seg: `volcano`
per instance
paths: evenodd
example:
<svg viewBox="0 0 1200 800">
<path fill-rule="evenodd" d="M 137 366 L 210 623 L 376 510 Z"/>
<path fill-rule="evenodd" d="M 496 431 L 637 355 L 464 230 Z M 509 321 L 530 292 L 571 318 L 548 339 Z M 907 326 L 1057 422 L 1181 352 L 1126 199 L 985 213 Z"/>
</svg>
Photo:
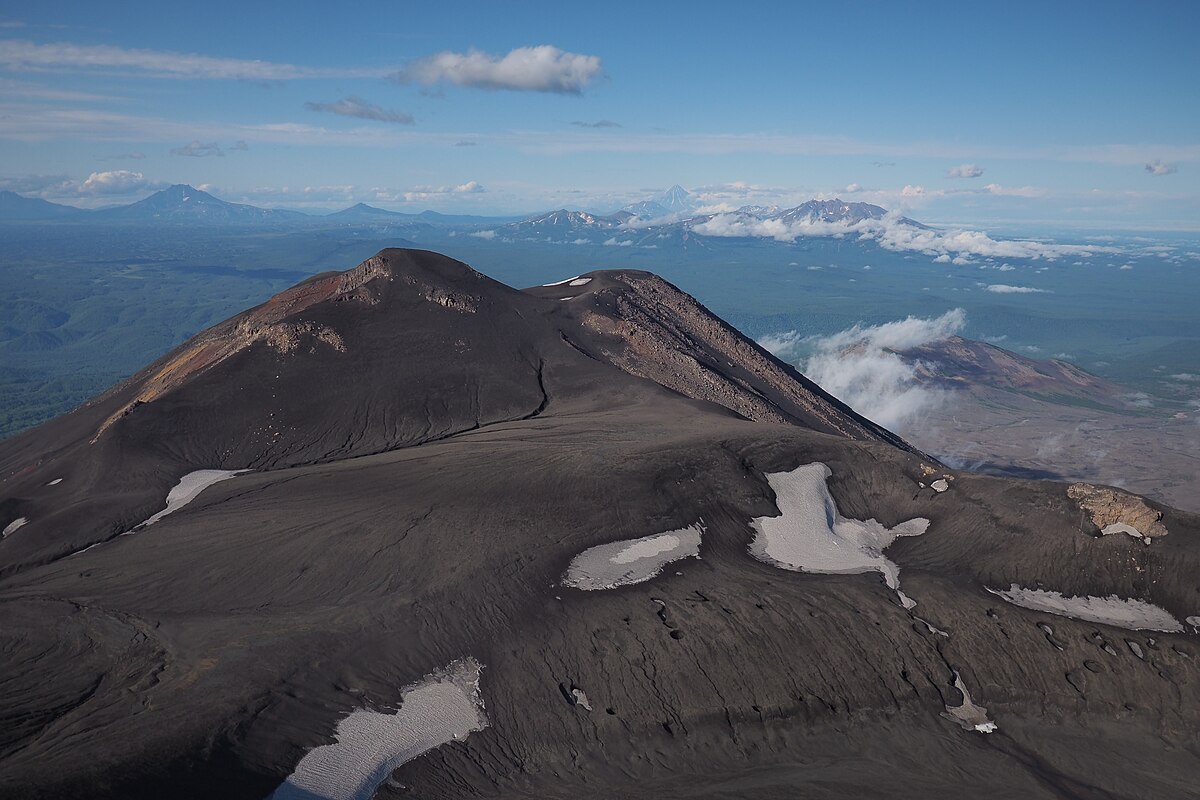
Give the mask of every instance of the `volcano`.
<svg viewBox="0 0 1200 800">
<path fill-rule="evenodd" d="M 1112 488 L 956 473 L 837 401 L 663 279 L 635 270 L 592 272 L 520 291 L 433 252 L 388 249 L 347 272 L 318 275 L 199 335 L 105 394 L 47 424 L 0 444 L 0 796 L 29 798 L 902 797 L 1186 798 L 1200 778 L 1200 585 L 1200 518 Z"/>
</svg>

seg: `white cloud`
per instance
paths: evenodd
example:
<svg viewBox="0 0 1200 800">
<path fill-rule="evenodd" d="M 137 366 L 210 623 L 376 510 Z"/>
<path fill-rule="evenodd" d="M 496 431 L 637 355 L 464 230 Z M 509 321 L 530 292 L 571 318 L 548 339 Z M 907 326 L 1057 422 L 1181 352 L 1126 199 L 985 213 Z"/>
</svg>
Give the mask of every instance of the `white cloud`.
<svg viewBox="0 0 1200 800">
<path fill-rule="evenodd" d="M 83 194 L 100 195 L 117 195 L 130 193 L 144 188 L 147 183 L 143 173 L 125 170 L 116 170 L 103 172 L 92 172 L 79 188 L 79 192 Z"/>
<path fill-rule="evenodd" d="M 771 238 L 783 242 L 792 242 L 803 236 L 838 236 L 855 235 L 861 240 L 873 240 L 886 249 L 901 252 L 918 252 L 932 257 L 935 263 L 971 264 L 971 257 L 1040 260 L 1052 260 L 1068 255 L 1088 257 L 1095 252 L 1117 252 L 1115 247 L 1069 245 L 1029 240 L 995 240 L 982 231 L 960 230 L 939 230 L 918 227 L 904 222 L 894 213 L 880 219 L 867 219 L 851 224 L 826 222 L 810 219 L 800 219 L 790 223 L 777 219 L 762 220 L 747 214 L 724 212 L 693 226 L 694 232 L 706 236 Z"/>
<path fill-rule="evenodd" d="M 467 53 L 443 52 L 413 61 L 390 77 L 397 82 L 430 85 L 445 82 L 461 86 L 491 90 L 529 91 L 577 94 L 601 74 L 601 59 L 595 56 L 570 53 L 550 45 L 516 48 L 500 57 L 473 50 Z"/>
<path fill-rule="evenodd" d="M 476 181 L 472 180 L 462 184 L 451 186 L 434 187 L 426 186 L 417 186 L 403 193 L 404 201 L 422 200 L 441 196 L 484 193 L 486 189 Z"/>
<path fill-rule="evenodd" d="M 1150 395 L 1144 392 L 1135 392 L 1123 396 L 1123 399 L 1131 406 L 1142 408 L 1150 408 L 1154 407 L 1154 403 Z"/>
<path fill-rule="evenodd" d="M 268 81 L 340 76 L 381 76 L 380 70 L 332 69 L 316 69 L 264 61 L 214 57 L 198 54 L 142 49 L 130 49 L 106 45 L 84 45 L 61 42 L 42 44 L 21 40 L 0 40 L 0 65 L 19 70 L 35 71 L 96 70 L 140 73 L 150 77 L 200 79 L 234 79 Z"/>
<path fill-rule="evenodd" d="M 1177 172 L 1177 167 L 1171 164 L 1165 163 L 1159 160 L 1155 160 L 1144 164 L 1144 170 L 1154 176 L 1161 176 L 1171 174 Z"/>
<path fill-rule="evenodd" d="M 905 185 L 901 191 L 901 196 L 906 197 L 917 197 L 926 193 L 924 187 L 917 185 Z"/>
<path fill-rule="evenodd" d="M 623 125 L 610 120 L 603 119 L 593 122 L 576 120 L 571 122 L 572 125 L 577 127 L 601 129 L 604 128 L 619 128 Z"/>
<path fill-rule="evenodd" d="M 862 191 L 862 186 L 858 183 L 851 183 L 845 187 L 845 192 L 850 194 L 857 193 Z"/>
<path fill-rule="evenodd" d="M 750 237 L 755 238 L 771 238 L 783 242 L 792 242 L 804 233 L 803 226 L 797 223 L 790 223 L 777 219 L 762 220 L 746 214 L 728 213 L 715 215 L 704 222 L 693 226 L 693 230 L 701 235 L 728 238 Z M 830 230 L 826 233 L 816 233 L 812 235 L 832 235 L 835 231 L 830 223 L 814 223 L 818 225 L 830 225 Z M 843 225 L 838 227 L 841 233 L 846 233 L 849 229 Z"/>
<path fill-rule="evenodd" d="M 618 247 L 629 247 L 633 245 L 632 240 L 619 240 L 615 237 L 613 237 L 603 242 L 603 246 Z"/>
<path fill-rule="evenodd" d="M 470 236 L 486 240 L 491 240 L 495 239 L 497 234 L 495 230 L 483 230 L 470 233 Z"/>
<path fill-rule="evenodd" d="M 986 285 L 986 291 L 1002 294 L 1047 293 L 1047 290 L 1029 287 L 998 284 Z"/>
<path fill-rule="evenodd" d="M 413 115 L 403 112 L 384 108 L 370 103 L 358 97 L 351 96 L 331 103 L 307 102 L 303 106 L 310 111 L 331 113 L 342 116 L 401 124 L 414 124 Z"/>
<path fill-rule="evenodd" d="M 860 413 L 892 430 L 904 431 L 946 400 L 942 391 L 920 385 L 917 376 L 918 364 L 906 362 L 896 352 L 943 340 L 955 334 L 965 326 L 966 314 L 960 307 L 933 319 L 909 318 L 876 326 L 856 326 L 828 337 L 802 337 L 795 331 L 763 337 L 758 343 L 781 358 L 796 357 L 806 348 L 811 353 L 803 364 L 804 374 Z"/>
<path fill-rule="evenodd" d="M 959 178 L 963 179 L 980 177 L 984 172 L 983 169 L 972 163 L 966 163 L 950 168 L 945 175 L 950 178 Z"/>
<path fill-rule="evenodd" d="M 1039 187 L 1030 186 L 1016 187 L 1004 187 L 997 183 L 989 183 L 984 187 L 984 191 L 991 195 L 1009 197 L 1037 198 L 1046 196 L 1047 191 Z"/>
</svg>

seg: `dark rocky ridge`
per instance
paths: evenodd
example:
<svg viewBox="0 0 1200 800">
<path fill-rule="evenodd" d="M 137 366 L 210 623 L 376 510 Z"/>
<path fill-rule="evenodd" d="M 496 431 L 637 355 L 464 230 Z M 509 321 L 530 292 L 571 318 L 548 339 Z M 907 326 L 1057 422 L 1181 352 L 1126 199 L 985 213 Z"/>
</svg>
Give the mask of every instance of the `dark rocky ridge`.
<svg viewBox="0 0 1200 800">
<path fill-rule="evenodd" d="M 1020 609 L 985 591 L 1010 584 L 1154 602 L 1181 620 L 1200 611 L 1200 518 L 1153 504 L 1169 533 L 1147 546 L 1129 536 L 1090 537 L 1064 484 L 956 474 L 947 493 L 919 489 L 930 463 L 768 358 L 672 286 L 644 273 L 595 273 L 587 284 L 514 291 L 433 253 L 387 251 L 351 272 L 318 277 L 203 334 L 95 402 L 0 447 L 0 509 L 31 521 L 0 543 L 0 797 L 265 797 L 351 708 L 394 708 L 403 686 L 467 654 L 481 660 L 490 727 L 408 763 L 394 777 L 419 797 L 1030 797 L 1063 798 L 1188 797 L 1200 773 L 1200 645 L 1193 634 L 1139 633 Z M 830 488 L 844 516 L 892 525 L 919 515 L 932 520 L 927 534 L 899 540 L 888 550 L 918 608 L 905 611 L 876 574 L 818 575 L 786 572 L 748 557 L 749 519 L 779 513 L 765 475 L 819 460 L 833 469 Z M 569 559 L 590 546 L 682 527 L 705 522 L 700 560 L 680 562 L 649 582 L 600 593 L 557 586 Z M 146 531 L 62 557 L 154 512 L 181 473 L 217 467 L 259 470 L 211 487 L 185 509 Z M 960 702 L 954 672 L 1001 728 L 993 735 L 965 731 L 941 714 Z M 565 702 L 560 685 L 581 687 L 594 711 Z M 407 796 L 389 784 L 379 797 Z"/>
</svg>

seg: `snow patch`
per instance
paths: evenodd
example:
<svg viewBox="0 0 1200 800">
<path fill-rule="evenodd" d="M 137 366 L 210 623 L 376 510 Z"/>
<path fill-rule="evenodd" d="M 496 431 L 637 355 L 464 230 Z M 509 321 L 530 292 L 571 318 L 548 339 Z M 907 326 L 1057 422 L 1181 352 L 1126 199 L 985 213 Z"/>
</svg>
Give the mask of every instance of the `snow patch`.
<svg viewBox="0 0 1200 800">
<path fill-rule="evenodd" d="M 1009 590 L 998 590 L 987 588 L 989 592 L 1015 605 L 1035 611 L 1040 611 L 1070 618 L 1134 630 L 1152 630 L 1166 632 L 1183 632 L 1184 626 L 1163 608 L 1141 600 L 1119 598 L 1115 594 L 1107 597 L 1087 596 L 1065 596 L 1058 592 L 1024 588 L 1014 583 Z"/>
<path fill-rule="evenodd" d="M 432 749 L 488 727 L 479 683 L 482 665 L 471 657 L 455 662 L 404 690 L 400 708 L 394 713 L 357 710 L 338 722 L 335 744 L 316 747 L 303 757 L 291 775 L 270 795 L 270 800 L 369 800 L 395 769 Z"/>
<path fill-rule="evenodd" d="M 60 477 L 47 482 L 46 486 L 54 486 L 60 484 L 64 479 Z"/>
<path fill-rule="evenodd" d="M 166 499 L 166 507 L 135 527 L 136 531 L 146 527 L 179 510 L 196 498 L 205 488 L 218 482 L 232 478 L 248 470 L 198 470 L 187 474 L 182 477 L 177 485 L 170 490 Z"/>
<path fill-rule="evenodd" d="M 576 278 L 570 281 L 568 285 L 571 286 L 582 286 L 592 281 L 592 278 L 588 277 L 579 277 L 581 278 Z"/>
<path fill-rule="evenodd" d="M 29 522 L 26 517 L 19 517 L 8 524 L 0 534 L 0 538 L 5 538 Z"/>
<path fill-rule="evenodd" d="M 1151 541 L 1150 537 L 1146 536 L 1135 527 L 1121 522 L 1116 522 L 1108 525 L 1101 530 L 1101 535 L 1108 535 L 1124 533 L 1143 541 L 1149 545 Z"/>
<path fill-rule="evenodd" d="M 636 539 L 619 541 L 595 546 L 582 552 L 572 560 L 562 581 L 563 585 L 587 591 L 610 589 L 642 582 L 653 578 L 669 563 L 689 557 L 698 557 L 703 525 L 697 523 L 683 529 L 660 533 Z"/>
<path fill-rule="evenodd" d="M 949 487 L 948 482 L 944 479 L 939 479 L 934 481 L 930 484 L 930 488 L 939 493 L 947 491 Z"/>
<path fill-rule="evenodd" d="M 803 572 L 847 574 L 878 571 L 889 587 L 898 591 L 899 567 L 881 554 L 897 537 L 922 535 L 928 528 L 929 519 L 913 518 L 889 529 L 873 519 L 862 521 L 843 518 L 828 490 L 826 480 L 832 473 L 826 465 L 818 462 L 802 466 L 791 472 L 766 474 L 768 482 L 775 494 L 780 516 L 756 518 L 750 523 L 757 533 L 749 549 L 756 558 L 783 568 Z M 906 596 L 901 595 L 901 603 L 905 604 Z"/>
<path fill-rule="evenodd" d="M 548 287 L 559 286 L 567 284 L 571 284 L 572 282 L 580 279 L 580 276 L 575 276 L 555 282 L 542 285 L 544 287 Z"/>
</svg>

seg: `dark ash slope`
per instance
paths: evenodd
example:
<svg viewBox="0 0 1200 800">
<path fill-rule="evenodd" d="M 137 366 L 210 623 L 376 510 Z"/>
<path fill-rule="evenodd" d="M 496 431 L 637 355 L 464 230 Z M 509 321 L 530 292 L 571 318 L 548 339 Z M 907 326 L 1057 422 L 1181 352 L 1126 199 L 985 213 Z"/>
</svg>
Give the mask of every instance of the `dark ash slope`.
<svg viewBox="0 0 1200 800">
<path fill-rule="evenodd" d="M 378 796 L 581 798 L 965 797 L 1080 798 L 1188 797 L 1199 777 L 1200 647 L 1194 635 L 1139 632 L 1025 611 L 986 591 L 1013 585 L 1151 601 L 1181 620 L 1200 612 L 1198 517 L 1164 508 L 1169 535 L 1147 546 L 1125 534 L 1094 538 L 1060 484 L 957 475 L 945 494 L 920 488 L 931 462 L 825 395 L 730 329 L 676 288 L 643 272 L 594 273 L 588 283 L 515 291 L 436 254 L 388 250 L 350 272 L 317 277 L 203 334 L 89 405 L 0 446 L 0 525 L 21 516 L 30 521 L 0 542 L 0 795 L 7 797 L 266 797 L 352 708 L 394 709 L 403 686 L 465 655 L 480 659 L 490 727 L 405 764 Z M 749 557 L 750 519 L 779 514 L 765 475 L 820 460 L 831 468 L 830 488 L 843 515 L 892 525 L 922 515 L 930 530 L 888 549 L 917 608 L 907 611 L 876 574 L 816 575 L 784 571 Z M 679 562 L 651 581 L 600 593 L 564 589 L 558 582 L 572 557 L 592 545 L 680 528 L 704 520 L 701 559 Z M 133 536 L 115 536 L 155 512 L 180 475 L 205 468 L 256 470 L 209 488 L 183 510 Z M 992 735 L 963 730 L 942 713 L 960 701 L 955 672 L 1000 728 Z M 562 686 L 586 690 L 593 711 L 565 702 Z"/>
</svg>

